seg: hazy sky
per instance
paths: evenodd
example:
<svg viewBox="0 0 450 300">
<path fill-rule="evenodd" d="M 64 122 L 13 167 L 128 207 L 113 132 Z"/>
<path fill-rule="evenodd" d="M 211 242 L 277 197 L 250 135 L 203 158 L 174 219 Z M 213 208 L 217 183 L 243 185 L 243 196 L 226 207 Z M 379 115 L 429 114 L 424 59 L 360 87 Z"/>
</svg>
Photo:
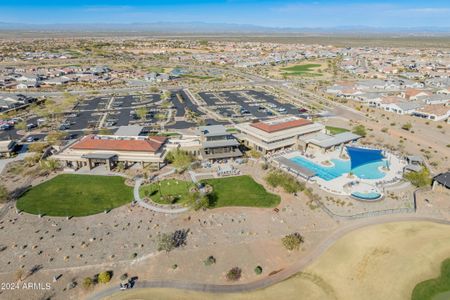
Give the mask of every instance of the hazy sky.
<svg viewBox="0 0 450 300">
<path fill-rule="evenodd" d="M 39 1 L 21 0 L 0 0 L 0 22 L 37 23 L 112 23 L 157 22 L 161 21 L 176 22 L 188 22 L 197 21 L 221 23 L 253 24 L 257 25 L 281 27 L 318 27 L 351 26 L 357 25 L 381 27 L 420 27 L 427 26 L 450 27 L 450 0 L 435 0 L 361 1 L 337 1 L 327 0 L 323 1 L 239 0 L 177 0 L 173 1 L 161 0 L 157 1 L 151 0 L 78 0 L 74 1 L 62 0 L 43 0 Z"/>
</svg>

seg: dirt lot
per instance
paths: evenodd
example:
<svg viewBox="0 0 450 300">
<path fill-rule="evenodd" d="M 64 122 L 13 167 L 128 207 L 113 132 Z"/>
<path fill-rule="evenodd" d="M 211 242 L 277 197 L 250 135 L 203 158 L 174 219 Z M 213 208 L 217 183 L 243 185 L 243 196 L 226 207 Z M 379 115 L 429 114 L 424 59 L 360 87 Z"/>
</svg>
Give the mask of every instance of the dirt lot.
<svg viewBox="0 0 450 300">
<path fill-rule="evenodd" d="M 336 243 L 322 256 L 302 273 L 290 279 L 263 290 L 240 294 L 212 294 L 163 289 L 156 289 L 138 290 L 127 293 L 121 293 L 109 298 L 114 300 L 125 299 L 225 299 L 239 300 L 244 299 L 333 299 L 343 300 L 362 299 L 374 300 L 383 299 L 409 299 L 412 290 L 416 283 L 438 275 L 440 263 L 450 255 L 450 226 L 424 222 L 400 222 L 367 227 L 353 232 L 345 236 Z"/>
</svg>

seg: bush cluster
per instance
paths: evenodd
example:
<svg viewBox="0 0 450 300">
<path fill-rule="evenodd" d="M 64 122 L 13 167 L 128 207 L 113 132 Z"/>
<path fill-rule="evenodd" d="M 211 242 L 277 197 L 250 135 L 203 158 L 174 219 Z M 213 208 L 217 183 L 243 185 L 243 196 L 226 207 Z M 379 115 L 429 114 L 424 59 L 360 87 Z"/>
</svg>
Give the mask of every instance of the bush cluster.
<svg viewBox="0 0 450 300">
<path fill-rule="evenodd" d="M 300 247 L 300 246 L 304 241 L 303 237 L 297 232 L 290 234 L 282 238 L 282 242 L 284 247 L 288 250 L 290 251 L 294 250 L 298 250 Z"/>
<path fill-rule="evenodd" d="M 297 181 L 293 176 L 277 170 L 278 171 L 273 171 L 269 173 L 266 177 L 266 181 L 270 186 L 275 187 L 281 186 L 285 192 L 290 193 L 295 193 L 304 190 L 305 186 L 304 184 Z"/>
</svg>

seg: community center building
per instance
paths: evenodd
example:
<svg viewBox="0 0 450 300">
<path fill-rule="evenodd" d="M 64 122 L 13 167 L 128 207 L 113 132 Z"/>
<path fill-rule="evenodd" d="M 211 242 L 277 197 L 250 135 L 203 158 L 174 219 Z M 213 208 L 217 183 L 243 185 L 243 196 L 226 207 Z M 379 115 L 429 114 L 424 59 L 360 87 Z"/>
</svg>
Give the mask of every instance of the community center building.
<svg viewBox="0 0 450 300">
<path fill-rule="evenodd" d="M 322 132 L 325 128 L 323 124 L 311 122 L 312 121 L 295 116 L 285 116 L 261 121 L 241 123 L 236 125 L 238 132 L 235 136 L 246 146 L 261 152 L 264 154 L 291 147 L 299 147 L 299 138 L 305 135 Z"/>
<path fill-rule="evenodd" d="M 147 137 L 143 136 L 104 135 L 103 135 L 90 135 L 83 137 L 54 155 L 54 158 L 65 163 L 66 167 L 77 169 L 84 167 L 91 169 L 101 164 L 105 165 L 109 171 L 120 162 L 124 163 L 125 168 L 135 164 L 139 164 L 143 167 L 150 167 L 154 169 L 160 169 L 164 164 L 165 151 L 163 147 L 168 138 L 161 136 L 151 136 Z"/>
</svg>

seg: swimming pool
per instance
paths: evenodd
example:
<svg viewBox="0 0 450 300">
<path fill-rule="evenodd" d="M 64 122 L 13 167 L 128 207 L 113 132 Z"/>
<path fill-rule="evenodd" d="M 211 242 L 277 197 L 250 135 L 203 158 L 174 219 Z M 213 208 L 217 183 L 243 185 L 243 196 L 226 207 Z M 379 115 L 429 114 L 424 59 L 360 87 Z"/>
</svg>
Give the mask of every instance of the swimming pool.
<svg viewBox="0 0 450 300">
<path fill-rule="evenodd" d="M 365 192 L 367 193 L 359 192 L 350 193 L 352 194 L 350 195 L 358 199 L 368 201 L 373 200 L 377 200 L 381 198 L 382 196 L 380 193 L 376 192 Z"/>
<path fill-rule="evenodd" d="M 352 169 L 350 160 L 331 159 L 334 165 L 329 167 L 319 165 L 303 157 L 298 156 L 290 159 L 290 160 L 301 166 L 309 169 L 315 172 L 318 177 L 323 179 L 327 181 L 334 179 L 341 176 L 346 173 L 352 172 L 356 177 L 363 179 L 379 179 L 384 177 L 386 174 L 378 169 L 382 166 L 387 166 L 387 160 L 382 160 L 365 164 Z"/>
</svg>

